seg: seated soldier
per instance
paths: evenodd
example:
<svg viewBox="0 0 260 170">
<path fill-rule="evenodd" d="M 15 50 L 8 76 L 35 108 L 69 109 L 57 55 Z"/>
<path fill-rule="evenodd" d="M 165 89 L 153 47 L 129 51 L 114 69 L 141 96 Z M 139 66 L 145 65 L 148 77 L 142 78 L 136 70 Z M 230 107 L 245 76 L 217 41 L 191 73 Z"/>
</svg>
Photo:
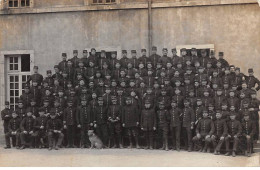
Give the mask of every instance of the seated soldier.
<svg viewBox="0 0 260 170">
<path fill-rule="evenodd" d="M 209 118 L 209 115 L 207 110 L 203 110 L 203 118 L 200 120 L 199 121 L 196 128 L 196 136 L 192 139 L 194 143 L 196 143 L 200 146 L 202 146 L 202 140 L 205 140 L 205 144 L 202 150 L 202 147 L 200 151 L 206 152 L 206 150 L 209 154 L 210 150 L 209 145 L 211 142 L 211 136 L 214 132 L 214 125 L 213 121 Z"/>
<path fill-rule="evenodd" d="M 239 136 L 241 135 L 242 129 L 241 123 L 237 120 L 236 119 L 236 114 L 235 112 L 231 112 L 230 115 L 230 121 L 227 122 L 228 132 L 226 137 L 225 138 L 226 150 L 226 154 L 224 155 L 229 156 L 231 153 L 230 148 L 230 144 L 231 140 L 233 140 L 233 144 L 232 155 L 234 158 L 236 155 L 236 153 L 239 141 Z"/>
<path fill-rule="evenodd" d="M 219 155 L 220 154 L 220 150 L 224 142 L 224 139 L 227 133 L 227 128 L 226 119 L 224 118 L 222 118 L 222 112 L 219 110 L 217 110 L 216 113 L 216 120 L 214 122 L 215 131 L 214 132 L 211 137 L 211 138 L 213 145 L 214 149 L 214 153 L 215 155 Z"/>
<path fill-rule="evenodd" d="M 28 110 L 27 108 L 26 113 L 27 116 L 23 118 L 23 119 L 20 125 L 21 135 L 20 133 L 21 143 L 22 145 L 20 149 L 24 149 L 26 146 L 27 144 L 31 149 L 33 148 L 33 144 L 34 136 L 33 137 L 34 130 L 34 126 L 35 118 L 34 120 L 32 116 L 32 112 L 29 108 Z"/>
<path fill-rule="evenodd" d="M 47 127 L 46 127 L 48 135 L 48 138 L 49 150 L 53 150 L 51 149 L 55 148 L 55 150 L 58 150 L 61 146 L 64 136 L 62 132 L 63 128 L 63 125 L 61 120 L 60 119 L 56 119 L 56 113 L 52 111 L 50 114 L 50 118 L 47 122 Z M 57 141 L 56 143 L 56 138 L 58 138 Z"/>
<path fill-rule="evenodd" d="M 19 149 L 20 131 L 20 125 L 21 119 L 20 119 L 15 111 L 12 111 L 12 117 L 8 124 L 8 130 L 6 134 L 5 133 L 5 138 L 6 144 L 5 149 L 11 148 L 10 139 L 11 137 L 12 139 L 13 147 L 17 147 L 15 148 Z"/>
<path fill-rule="evenodd" d="M 241 140 L 243 141 L 240 141 L 246 145 L 245 152 L 245 156 L 246 156 L 250 157 L 252 152 L 253 138 L 256 131 L 256 126 L 254 121 L 250 119 L 250 117 L 249 112 L 247 112 L 243 114 L 242 125 L 242 134 L 241 138 L 242 138 Z"/>
<path fill-rule="evenodd" d="M 46 136 L 46 128 L 47 118 L 44 114 L 45 112 L 44 108 L 40 108 L 39 113 L 39 118 L 38 116 L 34 122 L 34 133 L 33 135 L 36 139 L 36 146 L 37 144 L 39 148 L 40 148 L 44 147 L 45 143 L 44 140 Z"/>
</svg>

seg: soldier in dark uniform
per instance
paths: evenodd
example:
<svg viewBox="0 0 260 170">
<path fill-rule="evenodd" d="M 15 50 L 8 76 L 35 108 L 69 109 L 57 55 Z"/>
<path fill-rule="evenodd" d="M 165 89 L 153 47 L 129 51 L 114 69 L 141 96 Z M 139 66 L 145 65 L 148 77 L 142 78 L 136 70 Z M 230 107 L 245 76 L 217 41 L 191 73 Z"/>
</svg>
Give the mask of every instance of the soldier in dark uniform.
<svg viewBox="0 0 260 170">
<path fill-rule="evenodd" d="M 76 117 L 76 108 L 72 106 L 76 106 L 78 105 L 73 105 L 73 102 L 70 98 L 68 102 L 68 107 L 65 109 L 64 110 L 63 121 L 64 125 L 64 129 L 66 129 L 67 133 L 67 139 L 68 143 L 67 148 L 73 148 L 75 147 L 74 143 L 75 137 L 75 133 Z"/>
<path fill-rule="evenodd" d="M 40 108 L 36 106 L 36 101 L 33 97 L 30 101 L 30 107 L 29 105 L 28 109 L 29 107 L 32 112 L 32 117 L 34 118 L 39 117 L 39 112 L 38 114 L 39 109 Z"/>
<path fill-rule="evenodd" d="M 149 57 L 152 64 L 153 68 L 156 68 L 156 65 L 160 57 L 157 53 L 157 48 L 158 47 L 154 46 L 152 48 L 152 53 L 150 57 Z"/>
<path fill-rule="evenodd" d="M 171 108 L 169 112 L 168 119 L 171 121 L 169 121 L 171 136 L 172 134 L 172 142 L 173 146 L 172 150 L 176 149 L 179 153 L 180 149 L 180 138 L 181 126 L 180 115 L 182 114 L 182 110 L 181 109 L 177 107 L 177 102 L 176 100 L 172 100 L 171 104 Z"/>
<path fill-rule="evenodd" d="M 201 52 L 200 65 L 205 68 L 206 68 L 206 65 L 209 59 L 208 54 L 207 56 L 207 51 L 204 49 L 202 49 Z"/>
<path fill-rule="evenodd" d="M 76 68 L 78 67 L 79 60 L 78 55 L 78 50 L 73 50 L 73 58 L 72 56 L 71 60 L 73 64 L 73 67 Z"/>
<path fill-rule="evenodd" d="M 167 48 L 163 48 L 162 51 L 163 55 L 159 58 L 158 62 L 160 62 L 164 68 L 165 66 L 166 68 L 166 64 L 169 62 L 171 62 L 171 58 L 167 56 L 168 52 L 168 49 Z"/>
<path fill-rule="evenodd" d="M 193 137 L 193 142 L 199 144 L 197 145 L 202 146 L 202 140 L 205 140 L 205 144 L 204 147 L 202 147 L 200 151 L 205 152 L 207 151 L 209 154 L 210 150 L 209 145 L 211 142 L 211 136 L 214 132 L 214 125 L 213 121 L 209 118 L 209 115 L 207 110 L 203 110 L 203 117 L 198 123 L 196 127 L 196 136 Z"/>
<path fill-rule="evenodd" d="M 44 81 L 47 82 L 49 87 L 53 87 L 54 83 L 54 81 L 52 75 L 52 71 L 50 70 L 48 70 L 46 71 L 47 77 L 45 77 Z M 44 83 L 44 82 L 43 81 L 43 83 Z"/>
<path fill-rule="evenodd" d="M 48 138 L 49 150 L 52 150 L 54 148 L 56 150 L 58 150 L 61 146 L 64 136 L 62 132 L 63 128 L 63 125 L 61 120 L 60 119 L 56 119 L 56 115 L 55 112 L 51 112 L 50 117 L 50 118 L 47 122 L 46 128 L 47 130 Z"/>
<path fill-rule="evenodd" d="M 28 78 L 27 83 L 28 85 L 30 82 L 31 81 L 36 81 L 38 85 L 39 86 L 40 86 L 43 80 L 43 76 L 42 75 L 38 73 L 38 66 L 34 66 L 33 70 L 34 74 L 33 74 Z"/>
<path fill-rule="evenodd" d="M 5 101 L 5 109 L 1 111 L 1 118 L 3 122 L 4 130 L 4 134 L 7 134 L 9 132 L 8 128 L 9 122 L 12 117 L 11 112 L 12 112 L 10 108 L 9 107 L 9 102 L 7 101 Z"/>
<path fill-rule="evenodd" d="M 30 100 L 35 97 L 30 93 L 30 89 L 29 85 L 26 84 L 24 88 L 24 92 L 20 97 L 20 98 L 23 102 L 25 108 L 29 107 L 30 105 Z"/>
<path fill-rule="evenodd" d="M 11 148 L 10 138 L 12 138 L 12 143 L 14 148 L 15 146 L 18 150 L 19 148 L 20 132 L 20 127 L 21 119 L 20 119 L 15 111 L 12 111 L 11 113 L 11 117 L 10 121 L 8 121 L 7 129 L 5 129 L 5 138 L 6 146 L 4 148 L 6 149 Z"/>
<path fill-rule="evenodd" d="M 108 111 L 108 107 L 103 105 L 103 99 L 104 98 L 100 97 L 98 99 L 98 104 L 93 111 L 94 119 L 94 127 L 97 134 L 101 139 L 104 145 L 107 146 L 108 144 L 108 131 L 107 122 L 108 118 L 107 117 Z"/>
<path fill-rule="evenodd" d="M 36 139 L 36 147 L 37 145 L 40 149 L 41 148 L 45 146 L 46 130 L 47 121 L 47 117 L 44 115 L 45 111 L 42 107 L 39 111 L 39 117 L 36 118 L 34 122 L 34 133 L 33 135 Z"/>
<path fill-rule="evenodd" d="M 80 59 L 83 61 L 84 67 L 87 67 L 88 65 L 88 51 L 87 50 L 83 50 L 83 57 Z"/>
<path fill-rule="evenodd" d="M 98 57 L 96 53 L 96 49 L 95 48 L 91 48 L 91 53 L 89 57 L 88 58 L 87 62 L 87 66 L 89 66 L 89 63 L 91 60 L 96 67 L 98 63 L 97 60 L 98 62 Z"/>
<path fill-rule="evenodd" d="M 127 135 L 129 139 L 130 144 L 128 148 L 133 148 L 133 142 L 132 140 L 134 139 L 136 144 L 136 148 L 139 149 L 140 149 L 138 137 L 138 133 L 139 117 L 140 116 L 138 111 L 137 107 L 132 104 L 131 99 L 130 97 L 126 97 L 126 104 L 123 109 L 122 114 L 122 122 L 121 122 L 124 129 L 125 127 L 127 134 Z"/>
<path fill-rule="evenodd" d="M 250 120 L 250 116 L 247 111 L 244 115 L 244 116 L 241 123 L 242 127 L 241 142 L 245 142 L 244 143 L 246 146 L 245 151 L 245 155 L 249 157 L 250 157 L 252 152 L 252 148 L 254 137 L 254 135 L 256 131 L 256 126 L 254 121 L 252 120 Z"/>
<path fill-rule="evenodd" d="M 91 110 L 91 106 L 87 105 L 87 100 L 83 98 L 81 101 L 81 106 L 78 106 L 77 111 L 76 117 L 77 127 L 81 129 L 81 148 L 85 148 L 90 146 L 90 142 L 87 135 L 89 129 L 93 129 L 93 115 Z"/>
<path fill-rule="evenodd" d="M 26 108 L 25 108 L 22 100 L 20 100 L 22 99 L 18 100 L 18 109 L 17 107 L 16 112 L 18 116 L 21 120 L 26 116 Z"/>
<path fill-rule="evenodd" d="M 115 69 L 115 66 L 118 61 L 117 56 L 117 52 L 116 51 L 112 51 L 111 54 L 111 58 L 109 64 L 110 64 L 109 67 L 111 71 Z"/>
<path fill-rule="evenodd" d="M 67 67 L 67 54 L 66 53 L 62 53 L 62 60 L 63 61 L 59 62 L 58 67 L 59 65 L 59 70 L 63 72 Z"/>
<path fill-rule="evenodd" d="M 236 115 L 233 111 L 233 113 L 230 113 L 230 121 L 227 122 L 228 132 L 226 138 L 225 136 L 226 152 L 228 152 L 224 155 L 229 156 L 231 153 L 229 146 L 230 148 L 230 140 L 233 140 L 233 143 L 232 156 L 235 157 L 239 142 L 239 136 L 241 135 L 242 129 L 241 123 L 237 120 L 236 119 Z"/>
<path fill-rule="evenodd" d="M 156 129 L 156 114 L 153 107 L 150 106 L 152 106 L 150 101 L 149 100 L 145 100 L 144 104 L 144 108 L 141 112 L 141 119 L 140 123 L 141 127 L 141 130 L 145 132 L 145 134 L 146 146 L 143 148 L 148 149 L 153 149 L 153 142 L 154 132 Z"/>
<path fill-rule="evenodd" d="M 216 121 L 215 119 L 214 124 L 215 130 L 211 137 L 212 143 L 213 143 L 214 153 L 215 155 L 219 155 L 220 154 L 220 150 L 224 142 L 224 140 L 227 134 L 227 127 L 226 120 L 222 118 L 222 114 L 220 110 L 217 110 L 216 113 Z"/>
<path fill-rule="evenodd" d="M 184 106 L 185 106 L 182 113 L 180 117 L 181 117 L 182 123 L 182 130 L 185 132 L 181 135 L 184 135 L 184 140 L 186 151 L 187 149 L 189 153 L 190 152 L 192 151 L 192 132 L 191 132 L 194 127 L 194 119 L 195 121 L 194 111 L 190 106 L 189 100 L 185 99 L 184 102 Z"/>
<path fill-rule="evenodd" d="M 135 71 L 136 70 L 137 70 L 139 66 L 139 58 L 138 60 L 136 50 L 131 50 L 131 59 L 129 59 L 129 61 L 132 65 Z"/>
<path fill-rule="evenodd" d="M 127 58 L 127 51 L 126 50 L 122 50 L 122 58 L 120 60 L 120 64 L 122 68 L 127 68 L 127 63 L 129 62 L 129 58 Z"/>
<path fill-rule="evenodd" d="M 104 63 L 108 63 L 106 64 L 109 65 L 109 61 L 106 57 L 106 51 L 105 50 L 101 50 L 101 54 L 99 59 L 98 60 L 98 65 L 97 65 L 100 70 L 103 70 L 103 67 Z"/>
<path fill-rule="evenodd" d="M 157 110 L 156 115 L 157 119 L 156 123 L 157 121 L 157 131 L 159 138 L 163 140 L 163 144 L 161 148 L 159 149 L 164 150 L 168 151 L 169 150 L 168 143 L 168 131 L 169 133 L 168 124 L 168 117 L 169 113 L 167 109 L 165 109 L 165 105 L 164 102 L 159 102 L 159 110 Z"/>
<path fill-rule="evenodd" d="M 250 75 L 245 77 L 246 79 L 247 84 L 249 89 L 254 88 L 256 89 L 254 90 L 258 91 L 260 88 L 260 81 L 254 76 L 254 72 L 252 68 L 251 68 L 249 69 L 248 70 L 248 74 Z"/>
<path fill-rule="evenodd" d="M 30 91 L 31 97 L 35 99 L 37 107 L 38 106 L 40 106 L 41 93 L 40 89 L 38 85 L 38 82 L 35 80 L 32 81 L 32 87 L 31 85 Z M 27 107 L 26 105 L 25 107 Z"/>
<path fill-rule="evenodd" d="M 26 146 L 27 145 L 31 148 L 33 148 L 33 144 L 34 136 L 33 137 L 34 131 L 34 125 L 35 119 L 33 119 L 31 110 L 29 109 L 27 109 L 26 112 L 26 117 L 23 118 L 21 123 L 20 125 L 21 135 L 20 133 L 21 143 L 22 145 L 20 149 L 24 149 Z"/>
<path fill-rule="evenodd" d="M 258 114 L 260 102 L 256 97 L 257 97 L 256 92 L 257 91 L 253 90 L 251 92 L 251 98 L 249 106 L 250 115 L 252 115 L 252 116 L 251 120 L 255 121 L 256 129 L 256 131 L 254 135 L 254 140 L 258 140 L 259 136 L 259 114 Z"/>
<path fill-rule="evenodd" d="M 54 65 L 54 68 L 55 72 L 52 76 L 53 79 L 58 79 L 59 81 L 62 77 L 62 75 L 60 73 L 59 66 L 58 65 Z"/>
<path fill-rule="evenodd" d="M 172 55 L 173 55 L 171 60 L 173 60 L 171 62 L 174 68 L 175 66 L 176 68 L 177 62 L 178 64 L 179 56 L 177 55 L 177 51 L 176 48 L 173 48 L 172 51 Z"/>
<path fill-rule="evenodd" d="M 139 58 L 139 62 L 142 62 L 144 64 L 144 68 L 147 68 L 148 61 L 150 61 L 150 59 L 151 58 L 147 57 L 146 53 L 146 49 L 141 49 L 141 55 L 143 55 Z"/>
<path fill-rule="evenodd" d="M 219 52 L 219 60 L 221 63 L 222 67 L 226 67 L 230 65 L 229 64 L 224 58 L 224 52 Z"/>
<path fill-rule="evenodd" d="M 122 126 L 121 122 L 122 110 L 122 106 L 119 105 L 117 101 L 117 97 L 115 96 L 111 96 L 112 105 L 109 106 L 108 111 L 108 122 L 110 138 L 110 143 L 109 141 L 110 146 L 108 147 L 117 148 L 115 147 L 123 148 L 122 141 Z"/>
</svg>

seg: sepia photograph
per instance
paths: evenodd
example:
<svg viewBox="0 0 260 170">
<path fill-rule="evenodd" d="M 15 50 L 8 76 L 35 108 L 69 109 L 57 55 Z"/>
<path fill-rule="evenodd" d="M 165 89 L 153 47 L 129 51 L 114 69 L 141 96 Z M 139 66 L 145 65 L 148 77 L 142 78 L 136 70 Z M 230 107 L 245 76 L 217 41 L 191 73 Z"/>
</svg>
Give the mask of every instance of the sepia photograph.
<svg viewBox="0 0 260 170">
<path fill-rule="evenodd" d="M 0 167 L 209 167 L 260 167 L 260 141 L 259 137 L 260 87 L 260 0 L 0 0 L 0 109 L 1 113 L 0 126 Z"/>
</svg>

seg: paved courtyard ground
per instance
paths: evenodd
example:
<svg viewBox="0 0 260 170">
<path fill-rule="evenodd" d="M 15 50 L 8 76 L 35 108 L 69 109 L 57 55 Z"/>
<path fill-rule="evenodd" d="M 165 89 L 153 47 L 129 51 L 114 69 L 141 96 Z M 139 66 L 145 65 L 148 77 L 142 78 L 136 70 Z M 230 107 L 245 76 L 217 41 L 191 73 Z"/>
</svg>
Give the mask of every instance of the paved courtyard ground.
<svg viewBox="0 0 260 170">
<path fill-rule="evenodd" d="M 49 151 L 46 149 L 29 149 L 21 150 L 11 149 L 7 150 L 0 148 L 0 166 L 79 166 L 109 166 L 156 166 L 256 166 L 260 167 L 260 153 L 255 153 L 250 158 L 242 156 L 233 157 L 229 157 L 220 155 L 217 156 L 212 154 L 205 153 L 191 152 L 191 153 L 184 151 L 179 152 L 173 151 L 148 150 L 124 149 L 104 149 L 100 150 L 80 149 L 63 149 L 56 151 Z"/>
</svg>

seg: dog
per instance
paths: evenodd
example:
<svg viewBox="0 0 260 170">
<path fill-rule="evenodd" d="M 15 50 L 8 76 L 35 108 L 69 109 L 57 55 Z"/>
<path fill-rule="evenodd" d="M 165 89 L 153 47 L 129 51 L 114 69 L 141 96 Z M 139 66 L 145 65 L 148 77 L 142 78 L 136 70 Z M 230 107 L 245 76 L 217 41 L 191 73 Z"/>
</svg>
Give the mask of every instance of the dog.
<svg viewBox="0 0 260 170">
<path fill-rule="evenodd" d="M 88 133 L 89 139 L 91 143 L 91 149 L 95 148 L 100 149 L 104 148 L 103 147 L 103 144 L 101 140 L 94 132 L 94 130 L 89 130 Z"/>
</svg>

